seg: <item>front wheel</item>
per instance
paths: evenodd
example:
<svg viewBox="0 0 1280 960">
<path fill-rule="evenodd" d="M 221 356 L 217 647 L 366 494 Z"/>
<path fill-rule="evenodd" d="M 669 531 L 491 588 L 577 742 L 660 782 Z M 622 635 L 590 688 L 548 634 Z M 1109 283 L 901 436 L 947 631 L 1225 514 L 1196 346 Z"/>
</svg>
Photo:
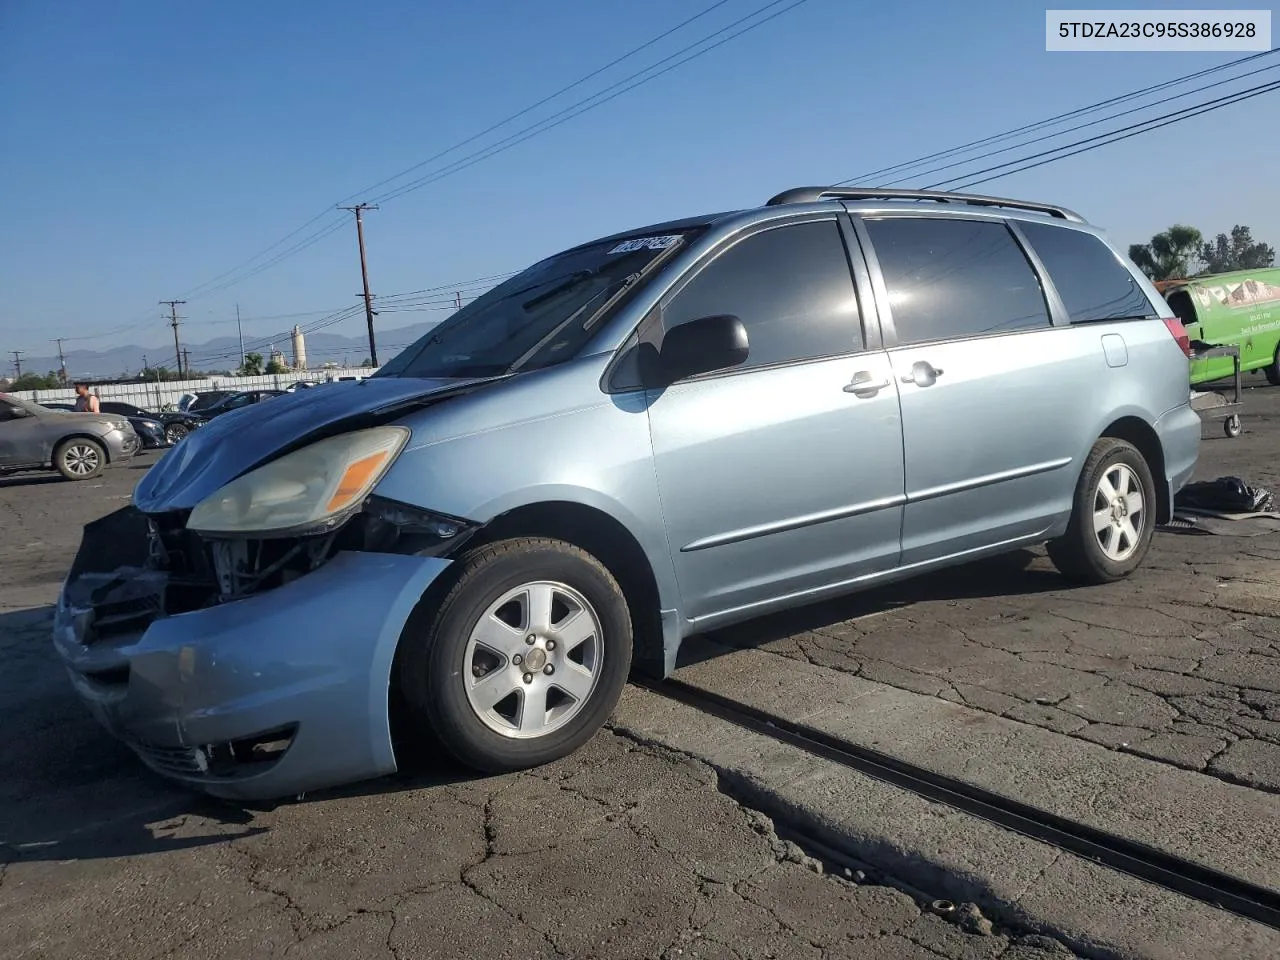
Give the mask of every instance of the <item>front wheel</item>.
<svg viewBox="0 0 1280 960">
<path fill-rule="evenodd" d="M 1149 548 L 1155 525 L 1157 502 L 1151 471 L 1144 457 L 1131 443 L 1115 438 L 1103 437 L 1094 444 L 1077 483 L 1071 516 L 1066 533 L 1048 545 L 1049 556 L 1059 571 L 1071 580 L 1087 584 L 1101 584 L 1125 578 L 1140 566 Z"/>
<path fill-rule="evenodd" d="M 564 757 L 579 748 L 603 725 L 619 700 L 630 666 L 632 647 L 631 617 L 625 598 L 615 579 L 597 559 L 571 544 L 552 539 L 526 538 L 498 542 L 475 550 L 460 561 L 454 584 L 438 606 L 420 605 L 402 635 L 396 676 L 415 725 L 426 726 L 457 761 L 482 772 L 496 773 L 531 768 Z"/>
<path fill-rule="evenodd" d="M 165 434 L 166 440 L 172 445 L 176 445 L 189 434 L 189 429 L 185 424 L 178 422 L 169 424 L 165 428 Z"/>
<path fill-rule="evenodd" d="M 53 461 L 54 467 L 67 480 L 85 480 L 95 478 L 101 474 L 106 462 L 106 455 L 102 446 L 95 441 L 87 438 L 74 438 L 61 443 L 55 451 Z"/>
<path fill-rule="evenodd" d="M 1224 432 L 1228 438 L 1236 438 L 1240 436 L 1242 432 L 1242 423 L 1239 415 L 1232 415 L 1224 419 Z"/>
</svg>

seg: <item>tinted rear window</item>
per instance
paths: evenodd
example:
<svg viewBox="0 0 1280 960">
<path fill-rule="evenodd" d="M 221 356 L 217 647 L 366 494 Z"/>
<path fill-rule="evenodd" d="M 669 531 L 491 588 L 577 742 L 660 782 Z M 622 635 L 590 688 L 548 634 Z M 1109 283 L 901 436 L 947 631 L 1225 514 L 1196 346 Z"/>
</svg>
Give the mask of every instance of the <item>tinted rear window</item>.
<svg viewBox="0 0 1280 960">
<path fill-rule="evenodd" d="M 1128 270 L 1104 242 L 1094 235 L 1076 230 L 1045 224 L 1021 222 L 1019 226 L 1042 261 L 1067 310 L 1071 323 L 1125 318 L 1152 317 L 1156 314 L 1144 293 Z"/>
<path fill-rule="evenodd" d="M 865 220 L 885 282 L 894 327 L 900 344 L 984 336 L 1050 326 L 1048 311 L 1039 280 L 1019 245 L 1003 223 L 949 218 L 894 218 Z"/>
</svg>

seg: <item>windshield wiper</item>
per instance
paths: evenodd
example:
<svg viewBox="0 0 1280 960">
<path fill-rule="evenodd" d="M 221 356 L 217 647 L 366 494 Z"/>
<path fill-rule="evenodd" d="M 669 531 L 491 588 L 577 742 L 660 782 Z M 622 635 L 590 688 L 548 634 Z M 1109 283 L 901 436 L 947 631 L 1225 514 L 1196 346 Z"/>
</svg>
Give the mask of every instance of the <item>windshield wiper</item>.
<svg viewBox="0 0 1280 960">
<path fill-rule="evenodd" d="M 544 336 L 540 338 L 509 367 L 510 371 L 517 371 L 545 346 L 587 312 L 590 307 L 604 297 L 607 303 L 638 280 L 642 274 L 637 272 L 612 283 L 592 296 Z M 601 311 L 595 310 L 589 315 L 583 329 L 589 329 L 591 322 Z"/>
<path fill-rule="evenodd" d="M 526 311 L 551 298 L 569 290 L 579 285 L 586 280 L 595 276 L 594 271 L 586 270 L 581 270 L 567 276 L 552 288 L 525 302 L 520 306 Z M 519 292 L 525 292 L 529 289 L 536 289 L 536 284 L 535 286 Z"/>
<path fill-rule="evenodd" d="M 581 270 L 564 277 L 550 290 L 522 304 L 522 309 L 527 310 L 532 306 L 573 286 L 595 275 L 592 271 Z M 545 280 L 512 292 L 486 305 L 486 311 L 499 304 L 536 289 L 555 280 Z M 464 324 L 458 324 L 434 334 L 425 342 L 424 347 L 443 342 L 449 334 Z"/>
</svg>

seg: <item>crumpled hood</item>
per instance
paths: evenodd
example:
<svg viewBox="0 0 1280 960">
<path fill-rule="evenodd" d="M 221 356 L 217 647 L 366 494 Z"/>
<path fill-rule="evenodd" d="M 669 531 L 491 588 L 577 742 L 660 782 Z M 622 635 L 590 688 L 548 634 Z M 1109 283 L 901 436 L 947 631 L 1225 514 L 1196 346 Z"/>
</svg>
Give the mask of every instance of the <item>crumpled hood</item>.
<svg viewBox="0 0 1280 960">
<path fill-rule="evenodd" d="M 393 416 L 398 410 L 411 408 L 430 398 L 468 388 L 482 380 L 431 380 L 388 377 L 349 383 L 328 384 L 279 396 L 219 416 L 192 432 L 160 460 L 137 484 L 132 501 L 139 510 L 149 513 L 189 509 L 236 477 L 310 438 L 333 434 L 344 421 Z"/>
</svg>

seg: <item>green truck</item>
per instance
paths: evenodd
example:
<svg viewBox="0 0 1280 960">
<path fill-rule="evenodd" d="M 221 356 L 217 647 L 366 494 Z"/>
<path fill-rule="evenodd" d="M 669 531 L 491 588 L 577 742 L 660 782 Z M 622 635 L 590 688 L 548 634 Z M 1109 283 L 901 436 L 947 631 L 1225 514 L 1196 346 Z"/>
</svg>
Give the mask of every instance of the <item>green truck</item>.
<svg viewBox="0 0 1280 960">
<path fill-rule="evenodd" d="M 1240 351 L 1241 373 L 1262 370 L 1271 384 L 1280 386 L 1280 268 L 1263 268 L 1159 282 L 1157 287 L 1192 339 L 1215 345 L 1236 345 Z M 1191 362 L 1191 384 L 1196 385 L 1231 377 L 1233 373 L 1233 357 L 1214 357 Z"/>
</svg>

